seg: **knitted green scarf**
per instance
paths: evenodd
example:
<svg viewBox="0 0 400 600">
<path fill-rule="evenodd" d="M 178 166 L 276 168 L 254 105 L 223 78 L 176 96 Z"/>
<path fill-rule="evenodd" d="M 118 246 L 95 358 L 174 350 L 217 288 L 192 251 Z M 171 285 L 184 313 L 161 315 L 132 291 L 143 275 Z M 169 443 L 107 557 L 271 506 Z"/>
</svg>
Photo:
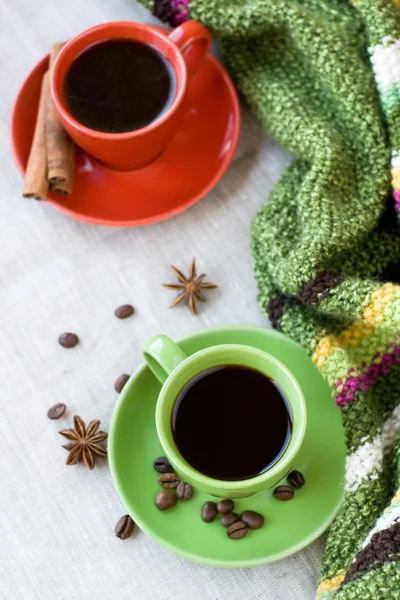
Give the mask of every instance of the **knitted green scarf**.
<svg viewBox="0 0 400 600">
<path fill-rule="evenodd" d="M 144 3 L 158 16 L 174 26 L 190 17 L 201 21 L 217 35 L 224 60 L 239 90 L 243 93 L 264 128 L 296 156 L 254 221 L 252 235 L 253 255 L 261 309 L 269 316 L 272 325 L 302 344 L 328 382 L 337 405 L 341 408 L 347 443 L 345 498 L 341 511 L 331 527 L 322 563 L 318 599 L 388 600 L 400 598 L 400 443 L 395 443 L 400 423 L 400 285 L 400 232 L 396 211 L 400 211 L 400 10 L 392 0 L 266 0 L 152 0 Z"/>
</svg>

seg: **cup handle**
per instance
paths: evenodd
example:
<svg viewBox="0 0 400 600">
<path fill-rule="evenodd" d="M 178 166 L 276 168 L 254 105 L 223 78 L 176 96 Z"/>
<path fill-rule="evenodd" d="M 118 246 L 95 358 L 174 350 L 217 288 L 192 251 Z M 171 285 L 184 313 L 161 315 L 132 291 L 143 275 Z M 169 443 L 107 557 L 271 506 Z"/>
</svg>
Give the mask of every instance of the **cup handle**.
<svg viewBox="0 0 400 600">
<path fill-rule="evenodd" d="M 148 340 L 145 345 L 143 350 L 143 354 L 148 366 L 159 381 L 163 384 L 169 376 L 181 362 L 183 362 L 187 357 L 178 345 L 174 343 L 171 339 L 164 335 L 156 335 Z"/>
<path fill-rule="evenodd" d="M 177 45 L 184 58 L 188 72 L 189 78 L 193 76 L 210 49 L 212 40 L 210 32 L 200 23 L 193 20 L 189 20 L 173 30 L 169 35 L 169 39 Z"/>
</svg>

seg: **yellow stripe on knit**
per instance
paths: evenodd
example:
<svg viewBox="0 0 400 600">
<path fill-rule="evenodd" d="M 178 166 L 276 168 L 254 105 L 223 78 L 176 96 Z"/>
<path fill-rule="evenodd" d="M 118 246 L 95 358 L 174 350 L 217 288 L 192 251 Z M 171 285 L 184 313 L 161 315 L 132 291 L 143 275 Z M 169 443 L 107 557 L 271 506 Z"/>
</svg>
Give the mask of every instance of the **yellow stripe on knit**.
<svg viewBox="0 0 400 600">
<path fill-rule="evenodd" d="M 391 501 L 391 505 L 396 503 L 400 502 L 400 489 L 398 489 L 396 493 L 392 499 Z"/>
<path fill-rule="evenodd" d="M 336 347 L 330 355 L 319 369 L 321 373 L 330 386 L 335 386 L 339 379 L 345 380 L 349 374 L 349 370 L 356 368 L 352 375 L 356 376 L 365 371 L 366 365 L 371 365 L 376 362 L 379 363 L 385 353 L 389 348 L 389 344 L 396 344 L 400 343 L 400 335 L 384 322 L 383 327 L 377 327 L 368 335 L 360 339 L 357 345 L 345 347 Z M 387 310 L 391 313 L 397 309 L 400 309 L 400 294 L 397 294 L 387 306 Z"/>
<path fill-rule="evenodd" d="M 396 167 L 391 170 L 392 178 L 392 185 L 394 190 L 400 190 L 400 167 Z M 398 0 L 399 4 L 398 4 L 400 7 L 400 0 Z"/>
<path fill-rule="evenodd" d="M 384 318 L 383 312 L 388 303 L 400 290 L 400 286 L 389 283 L 385 283 L 382 287 L 372 292 L 371 301 L 364 311 L 362 320 L 356 321 L 346 330 L 337 335 L 329 335 L 322 338 L 317 345 L 312 357 L 313 362 L 320 368 L 323 366 L 327 358 L 332 355 L 336 348 L 341 348 L 345 349 L 357 345 L 362 339 L 371 334 Z"/>
<path fill-rule="evenodd" d="M 339 586 L 342 582 L 345 576 L 345 572 L 341 569 L 334 577 L 323 580 L 318 587 L 316 600 L 323 600 L 324 596 L 327 592 L 334 592 Z"/>
</svg>

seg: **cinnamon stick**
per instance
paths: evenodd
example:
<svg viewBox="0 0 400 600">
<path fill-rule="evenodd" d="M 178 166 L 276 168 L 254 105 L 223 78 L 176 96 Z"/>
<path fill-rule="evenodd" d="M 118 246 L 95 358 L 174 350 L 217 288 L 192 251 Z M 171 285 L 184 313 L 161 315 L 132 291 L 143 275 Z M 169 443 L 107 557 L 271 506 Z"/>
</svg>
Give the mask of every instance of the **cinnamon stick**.
<svg viewBox="0 0 400 600">
<path fill-rule="evenodd" d="M 65 44 L 64 42 L 60 43 L 57 43 L 53 44 L 50 51 L 49 60 L 49 70 L 50 72 L 52 68 L 55 60 L 58 54 L 62 48 Z"/>
<path fill-rule="evenodd" d="M 75 146 L 71 139 L 68 137 L 68 144 L 72 147 L 68 149 L 68 168 L 70 174 L 66 181 L 55 182 L 50 184 L 51 191 L 57 194 L 62 195 L 70 195 L 72 191 L 73 176 L 74 172 L 75 162 Z"/>
<path fill-rule="evenodd" d="M 48 191 L 47 168 L 46 135 L 45 136 L 47 105 L 47 100 L 49 96 L 49 75 L 47 71 L 42 80 L 41 90 L 37 115 L 34 133 L 26 170 L 22 197 L 29 198 L 33 198 L 37 200 L 45 200 Z"/>
<path fill-rule="evenodd" d="M 46 131 L 47 161 L 48 180 L 54 192 L 64 194 L 70 194 L 72 190 L 73 180 L 75 150 L 74 145 L 65 131 L 59 119 L 54 104 L 49 94 L 47 106 Z M 49 68 L 52 69 L 55 58 L 64 44 L 58 43 L 53 45 L 50 54 Z"/>
</svg>

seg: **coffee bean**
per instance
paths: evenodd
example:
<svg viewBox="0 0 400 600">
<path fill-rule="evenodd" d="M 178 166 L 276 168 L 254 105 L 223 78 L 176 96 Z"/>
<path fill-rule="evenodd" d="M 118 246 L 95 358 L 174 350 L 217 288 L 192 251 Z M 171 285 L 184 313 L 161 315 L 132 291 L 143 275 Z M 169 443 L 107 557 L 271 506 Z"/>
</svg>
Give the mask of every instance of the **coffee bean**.
<svg viewBox="0 0 400 600">
<path fill-rule="evenodd" d="M 224 527 L 228 527 L 234 523 L 240 520 L 238 515 L 234 512 L 229 512 L 231 513 L 227 513 L 222 516 L 220 522 Z"/>
<path fill-rule="evenodd" d="M 49 409 L 47 415 L 49 419 L 57 419 L 59 418 L 65 413 L 66 409 L 66 405 L 63 403 L 58 403 Z"/>
<path fill-rule="evenodd" d="M 160 492 L 155 499 L 155 503 L 158 509 L 162 511 L 168 509 L 172 507 L 176 504 L 178 499 L 175 493 L 170 490 L 165 490 L 167 491 Z"/>
<path fill-rule="evenodd" d="M 265 521 L 264 517 L 260 514 L 256 512 L 251 510 L 246 510 L 241 516 L 241 520 L 246 523 L 249 528 L 252 529 L 258 529 L 262 527 Z"/>
<path fill-rule="evenodd" d="M 222 514 L 226 514 L 233 511 L 235 507 L 234 502 L 229 499 L 228 499 L 220 501 L 217 505 L 217 509 L 218 513 Z"/>
<path fill-rule="evenodd" d="M 115 527 L 115 533 L 117 537 L 124 540 L 130 537 L 133 531 L 135 526 L 134 522 L 129 515 L 124 515 L 118 522 Z"/>
<path fill-rule="evenodd" d="M 242 521 L 237 521 L 230 525 L 227 529 L 227 534 L 230 539 L 240 539 L 244 537 L 247 533 L 248 529 L 247 524 Z"/>
<path fill-rule="evenodd" d="M 180 482 L 177 488 L 177 493 L 178 497 L 182 500 L 188 500 L 192 498 L 193 492 L 193 487 L 189 484 L 185 482 Z"/>
<path fill-rule="evenodd" d="M 215 502 L 210 501 L 203 504 L 201 510 L 201 517 L 204 522 L 209 523 L 214 521 L 217 515 L 217 506 Z"/>
<path fill-rule="evenodd" d="M 171 465 L 166 457 L 159 457 L 154 461 L 153 466 L 156 471 L 160 473 L 168 473 L 173 471 L 173 469 Z"/>
<path fill-rule="evenodd" d="M 287 479 L 290 485 L 297 489 L 300 489 L 305 484 L 305 480 L 304 477 L 301 472 L 294 470 L 289 473 Z"/>
<path fill-rule="evenodd" d="M 65 348 L 71 348 L 77 345 L 79 341 L 77 334 L 67 332 L 60 335 L 58 340 L 60 345 L 64 347 Z"/>
<path fill-rule="evenodd" d="M 179 479 L 174 473 L 170 472 L 169 473 L 165 473 L 161 474 L 158 480 L 159 484 L 164 488 L 169 489 L 176 488 L 179 483 Z"/>
<path fill-rule="evenodd" d="M 132 305 L 127 304 L 125 305 L 119 306 L 115 311 L 115 316 L 120 319 L 124 319 L 130 316 L 134 313 L 134 309 Z"/>
<path fill-rule="evenodd" d="M 115 382 L 114 386 L 115 390 L 119 393 L 121 392 L 125 385 L 128 381 L 130 377 L 130 376 L 126 374 L 123 374 L 119 376 Z"/>
<path fill-rule="evenodd" d="M 286 501 L 292 499 L 294 496 L 294 491 L 292 487 L 290 486 L 283 485 L 275 488 L 273 493 L 275 497 L 279 500 Z"/>
</svg>

